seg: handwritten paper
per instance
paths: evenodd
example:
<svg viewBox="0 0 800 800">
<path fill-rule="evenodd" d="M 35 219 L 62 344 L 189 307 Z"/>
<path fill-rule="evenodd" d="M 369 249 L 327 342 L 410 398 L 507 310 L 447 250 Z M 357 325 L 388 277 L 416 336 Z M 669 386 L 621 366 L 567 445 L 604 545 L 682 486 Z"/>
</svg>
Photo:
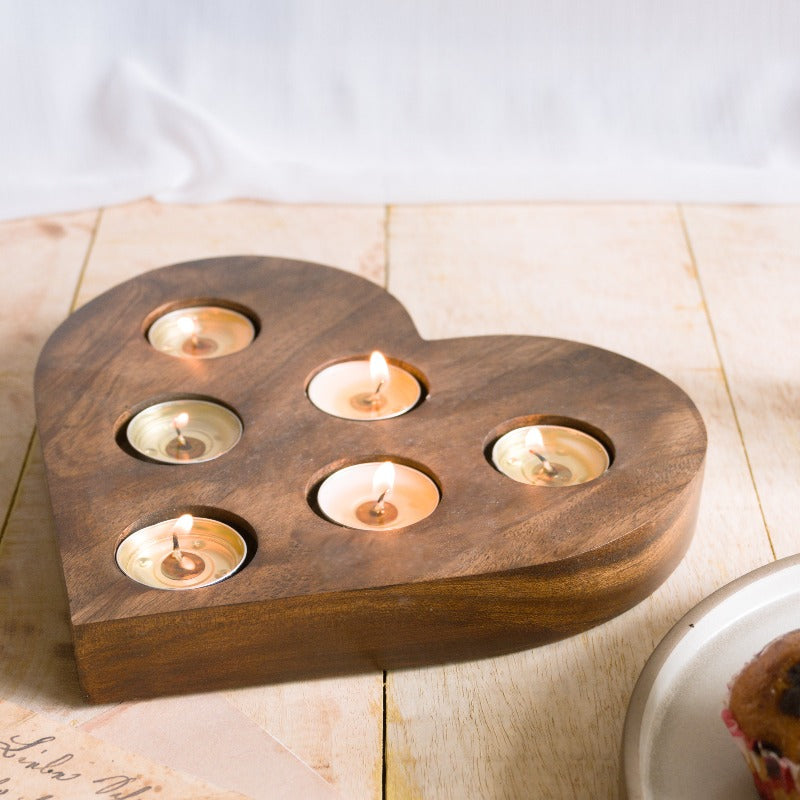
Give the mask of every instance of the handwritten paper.
<svg viewBox="0 0 800 800">
<path fill-rule="evenodd" d="M 148 758 L 161 760 L 182 771 L 217 785 L 236 790 L 255 800 L 282 800 L 286 798 L 302 798 L 306 800 L 337 800 L 339 793 L 315 771 L 266 731 L 228 702 L 221 693 L 208 693 L 191 696 L 171 697 L 120 705 L 83 724 L 81 728 L 104 740 Z"/>
<path fill-rule="evenodd" d="M 25 708 L 0 700 L 0 800 L 134 800 L 162 800 L 249 800 L 245 795 L 224 791 L 101 741 L 79 730 L 52 722 Z"/>
</svg>

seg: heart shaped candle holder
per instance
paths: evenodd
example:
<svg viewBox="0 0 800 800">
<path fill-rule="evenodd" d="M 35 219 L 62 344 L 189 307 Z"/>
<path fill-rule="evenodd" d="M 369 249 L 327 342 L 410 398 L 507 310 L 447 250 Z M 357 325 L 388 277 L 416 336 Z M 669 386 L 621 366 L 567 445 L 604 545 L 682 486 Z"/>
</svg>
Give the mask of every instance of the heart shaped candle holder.
<svg viewBox="0 0 800 800">
<path fill-rule="evenodd" d="M 69 605 L 79 677 L 89 699 L 99 702 L 476 658 L 527 648 L 574 634 L 627 610 L 652 592 L 678 564 L 692 536 L 700 494 L 707 436 L 699 412 L 681 388 L 645 366 L 602 349 L 549 337 L 495 336 L 424 341 L 399 302 L 369 281 L 329 267 L 275 258 L 231 257 L 184 263 L 150 272 L 110 290 L 67 319 L 46 343 L 36 373 L 37 414 Z M 308 399 L 308 383 L 326 367 L 367 357 L 379 349 L 420 384 L 420 399 L 397 416 L 370 419 L 371 387 L 357 397 L 355 420 L 327 413 Z M 591 481 L 569 485 L 570 469 L 546 464 L 541 454 L 513 479 L 492 464 L 492 450 L 502 435 L 529 425 L 556 439 L 572 427 L 600 442 L 612 464 Z M 138 413 L 177 400 L 175 408 L 224 407 L 241 421 L 241 438 L 215 456 L 214 426 L 179 415 L 148 434 L 170 457 L 143 454 L 127 439 L 129 423 Z M 329 477 L 348 466 L 353 477 L 388 459 L 398 466 L 399 488 L 354 508 L 359 492 Z M 213 309 L 229 309 L 247 337 L 232 347 Z M 223 332 L 177 315 L 186 343 L 170 327 L 176 310 L 200 308 Z M 323 505 L 350 502 L 342 525 Z M 203 520 L 202 527 L 175 532 L 187 513 Z M 171 343 L 166 353 L 147 338 L 154 321 L 165 319 L 153 340 Z M 536 450 L 516 437 L 514 453 Z M 413 502 L 418 489 L 427 505 L 419 512 Z"/>
</svg>

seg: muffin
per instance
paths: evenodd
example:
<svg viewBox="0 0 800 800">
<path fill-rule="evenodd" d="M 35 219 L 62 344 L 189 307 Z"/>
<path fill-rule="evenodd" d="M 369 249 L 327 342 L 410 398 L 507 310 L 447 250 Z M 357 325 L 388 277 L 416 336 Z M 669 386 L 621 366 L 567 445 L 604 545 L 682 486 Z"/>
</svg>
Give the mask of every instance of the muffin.
<svg viewBox="0 0 800 800">
<path fill-rule="evenodd" d="M 795 630 L 774 640 L 752 659 L 731 682 L 728 706 L 722 712 L 723 719 L 743 754 L 753 776 L 757 790 L 763 800 L 800 800 L 800 630 Z"/>
</svg>

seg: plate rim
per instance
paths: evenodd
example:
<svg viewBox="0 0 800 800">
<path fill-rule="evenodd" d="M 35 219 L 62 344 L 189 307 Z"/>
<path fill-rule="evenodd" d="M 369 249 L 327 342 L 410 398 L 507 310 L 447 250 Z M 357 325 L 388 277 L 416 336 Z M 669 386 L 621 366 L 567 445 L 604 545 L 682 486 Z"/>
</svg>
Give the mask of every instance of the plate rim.
<svg viewBox="0 0 800 800">
<path fill-rule="evenodd" d="M 645 709 L 654 683 L 661 669 L 678 644 L 690 633 L 690 628 L 700 619 L 744 588 L 775 572 L 800 565 L 800 553 L 767 563 L 746 573 L 719 588 L 693 606 L 675 623 L 661 640 L 647 660 L 636 682 L 627 707 L 622 736 L 619 775 L 620 795 L 625 800 L 646 800 L 640 767 L 640 752 L 641 726 Z"/>
</svg>

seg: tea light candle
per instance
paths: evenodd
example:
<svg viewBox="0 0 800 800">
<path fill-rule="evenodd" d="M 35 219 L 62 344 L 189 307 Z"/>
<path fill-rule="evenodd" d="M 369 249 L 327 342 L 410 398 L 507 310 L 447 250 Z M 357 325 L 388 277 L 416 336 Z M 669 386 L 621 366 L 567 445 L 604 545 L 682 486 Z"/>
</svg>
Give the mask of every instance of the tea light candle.
<svg viewBox="0 0 800 800">
<path fill-rule="evenodd" d="M 439 491 L 435 482 L 424 473 L 412 467 L 387 461 L 360 463 L 337 470 L 322 482 L 317 493 L 317 502 L 321 510 L 329 520 L 350 528 L 373 531 L 398 529 L 420 521 L 432 513 L 440 501 Z"/>
<path fill-rule="evenodd" d="M 557 425 L 533 425 L 513 429 L 497 440 L 492 449 L 492 461 L 499 471 L 519 482 L 539 486 L 570 486 L 590 481 L 604 473 L 608 468 L 610 461 L 606 448 L 594 437 L 578 429 Z"/>
<path fill-rule="evenodd" d="M 233 412 L 221 405 L 210 401 L 191 399 L 182 399 L 153 404 L 132 417 L 126 429 L 127 440 L 134 449 L 146 457 L 165 463 L 180 464 L 204 462 L 219 457 L 236 445 L 242 434 L 242 423 Z"/>
<path fill-rule="evenodd" d="M 337 417 L 354 420 L 378 420 L 399 416 L 414 407 L 420 399 L 422 389 L 419 382 L 411 373 L 399 366 L 389 363 L 379 351 L 374 351 L 369 359 L 357 358 L 336 363 L 323 369 L 312 378 L 307 387 L 307 394 L 312 403 L 324 412 Z"/>
<path fill-rule="evenodd" d="M 195 518 L 187 513 L 178 518 L 166 520 L 138 530 L 126 537 L 117 549 L 116 560 L 119 567 L 132 580 L 153 588 L 169 590 L 182 590 L 206 586 L 219 582 L 234 573 L 242 564 L 247 552 L 247 546 L 242 536 L 233 528 L 217 520 L 206 518 Z"/>
<path fill-rule="evenodd" d="M 205 359 L 216 358 L 237 352 L 248 346 L 255 337 L 255 328 L 251 320 L 244 314 L 222 306 L 194 306 L 179 309 L 166 313 L 154 321 L 147 333 L 148 340 L 155 349 L 172 356 Z"/>
</svg>

